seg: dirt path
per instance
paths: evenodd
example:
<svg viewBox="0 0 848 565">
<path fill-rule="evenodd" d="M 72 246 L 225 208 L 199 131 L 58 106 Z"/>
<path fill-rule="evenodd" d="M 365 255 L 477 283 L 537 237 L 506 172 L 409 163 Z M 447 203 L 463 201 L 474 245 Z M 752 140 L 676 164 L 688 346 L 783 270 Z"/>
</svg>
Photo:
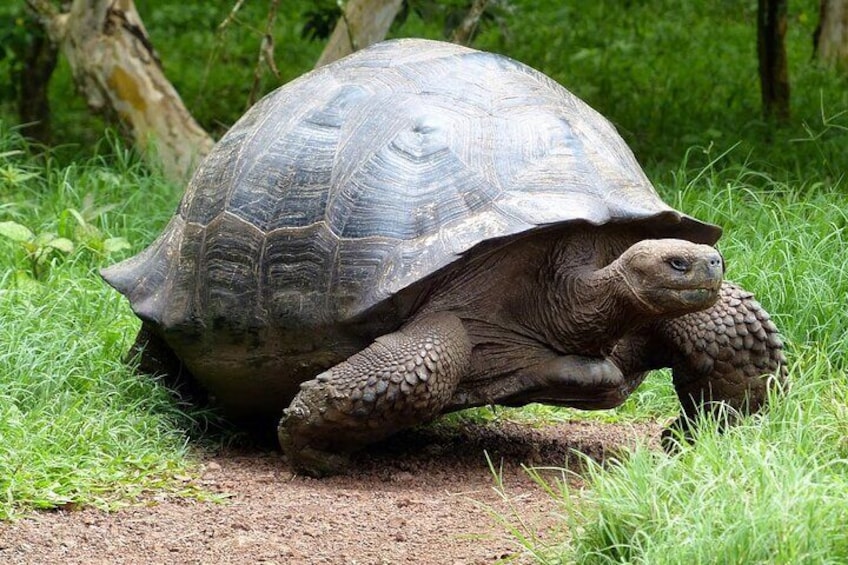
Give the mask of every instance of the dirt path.
<svg viewBox="0 0 848 565">
<path fill-rule="evenodd" d="M 599 459 L 642 438 L 656 438 L 660 428 L 652 425 L 626 426 L 577 422 L 538 429 L 511 423 L 466 426 L 462 429 L 438 427 L 406 433 L 359 458 L 353 474 L 319 480 L 293 475 L 278 454 L 237 451 L 221 453 L 206 459 L 199 482 L 205 489 L 230 495 L 225 503 L 207 503 L 181 499 L 156 500 L 110 514 L 91 509 L 42 513 L 15 523 L 0 524 L 0 563 L 124 564 L 151 563 L 381 564 L 386 563 L 454 564 L 491 563 L 504 559 L 513 564 L 529 561 L 516 542 L 493 517 L 490 509 L 510 519 L 512 506 L 537 534 L 546 538 L 555 523 L 556 504 L 534 485 L 520 465 L 561 465 L 572 448 Z M 506 497 L 498 495 L 483 450 L 501 467 Z"/>
</svg>

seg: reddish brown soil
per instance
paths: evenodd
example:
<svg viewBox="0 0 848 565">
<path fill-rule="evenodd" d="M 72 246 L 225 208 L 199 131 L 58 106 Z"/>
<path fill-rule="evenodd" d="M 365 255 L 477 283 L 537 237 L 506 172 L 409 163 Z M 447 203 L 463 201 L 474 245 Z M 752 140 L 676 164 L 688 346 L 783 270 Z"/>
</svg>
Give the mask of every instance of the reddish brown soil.
<svg viewBox="0 0 848 565">
<path fill-rule="evenodd" d="M 440 427 L 408 432 L 358 457 L 354 471 L 347 475 L 318 480 L 292 474 L 279 454 L 244 450 L 229 451 L 205 457 L 198 484 L 209 491 L 228 494 L 224 504 L 155 496 L 142 504 L 111 513 L 90 509 L 40 513 L 19 522 L 0 524 L 0 563 L 122 564 L 149 563 L 383 564 L 388 563 L 455 564 L 532 561 L 495 514 L 517 524 L 519 515 L 533 534 L 551 542 L 558 526 L 556 502 L 535 485 L 521 466 L 562 466 L 573 449 L 601 460 L 622 447 L 657 436 L 659 428 L 653 425 L 629 426 L 577 422 L 538 429 L 513 423 Z M 498 493 L 484 451 L 501 471 L 505 496 Z"/>
</svg>

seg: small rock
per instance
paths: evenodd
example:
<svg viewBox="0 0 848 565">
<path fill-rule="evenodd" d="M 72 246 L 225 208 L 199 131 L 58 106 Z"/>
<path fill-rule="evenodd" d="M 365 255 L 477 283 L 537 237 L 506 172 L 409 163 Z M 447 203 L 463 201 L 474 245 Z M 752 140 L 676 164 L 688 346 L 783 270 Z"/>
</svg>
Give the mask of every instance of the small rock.
<svg viewBox="0 0 848 565">
<path fill-rule="evenodd" d="M 243 547 L 254 544 L 254 541 L 252 537 L 247 535 L 237 535 L 236 538 L 236 545 L 239 547 Z"/>
<path fill-rule="evenodd" d="M 282 544 L 284 545 L 280 545 L 276 548 L 278 552 L 281 556 L 290 556 L 294 554 L 294 552 L 290 546 L 286 545 Z"/>
</svg>

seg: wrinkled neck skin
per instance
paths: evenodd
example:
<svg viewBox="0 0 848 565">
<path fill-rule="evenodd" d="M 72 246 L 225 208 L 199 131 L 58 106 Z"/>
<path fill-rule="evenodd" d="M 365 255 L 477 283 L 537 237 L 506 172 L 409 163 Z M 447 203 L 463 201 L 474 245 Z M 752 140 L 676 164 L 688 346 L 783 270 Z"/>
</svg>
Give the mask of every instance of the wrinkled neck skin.
<svg viewBox="0 0 848 565">
<path fill-rule="evenodd" d="M 607 355 L 620 338 L 653 319 L 636 304 L 618 263 L 613 260 L 630 245 L 626 238 L 619 239 L 607 237 L 600 240 L 589 238 L 585 241 L 568 240 L 554 247 L 540 273 L 540 291 L 527 313 L 527 324 L 554 349 L 564 353 L 580 352 L 586 355 Z"/>
</svg>

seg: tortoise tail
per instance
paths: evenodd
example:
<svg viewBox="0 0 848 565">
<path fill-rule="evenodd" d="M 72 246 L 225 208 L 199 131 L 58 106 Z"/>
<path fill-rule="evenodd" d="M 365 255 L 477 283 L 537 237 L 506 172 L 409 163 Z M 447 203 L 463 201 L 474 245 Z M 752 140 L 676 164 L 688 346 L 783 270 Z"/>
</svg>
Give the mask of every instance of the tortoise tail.
<svg viewBox="0 0 848 565">
<path fill-rule="evenodd" d="M 160 237 L 141 253 L 124 261 L 101 270 L 100 274 L 105 281 L 128 299 L 133 310 L 142 320 L 160 325 L 164 322 L 163 318 L 168 306 L 166 302 L 170 292 L 172 283 L 168 276 L 178 256 L 185 222 L 180 216 L 176 214 Z"/>
</svg>

